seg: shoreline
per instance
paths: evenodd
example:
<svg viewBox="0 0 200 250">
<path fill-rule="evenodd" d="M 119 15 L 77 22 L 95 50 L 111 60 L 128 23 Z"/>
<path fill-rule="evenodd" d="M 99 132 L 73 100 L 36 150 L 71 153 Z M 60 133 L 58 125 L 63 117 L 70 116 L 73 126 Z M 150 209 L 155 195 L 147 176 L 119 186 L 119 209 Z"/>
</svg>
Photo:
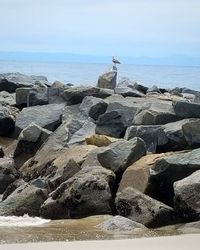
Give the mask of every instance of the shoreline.
<svg viewBox="0 0 200 250">
<path fill-rule="evenodd" d="M 105 250 L 113 248 L 116 250 L 128 249 L 136 249 L 145 250 L 149 249 L 160 250 L 169 250 L 178 249 L 185 250 L 190 249 L 195 250 L 199 249 L 200 239 L 199 234 L 189 234 L 187 235 L 171 236 L 163 237 L 132 239 L 119 240 L 83 241 L 59 242 L 34 243 L 16 244 L 6 244 L 0 245 L 0 250 L 5 250 L 3 249 L 12 250 L 23 250 L 27 249 L 27 247 L 31 250 L 43 250 L 47 249 L 51 250 L 64 248 L 72 250 L 85 249 L 89 250 L 95 248 L 96 250 L 105 249 Z"/>
</svg>

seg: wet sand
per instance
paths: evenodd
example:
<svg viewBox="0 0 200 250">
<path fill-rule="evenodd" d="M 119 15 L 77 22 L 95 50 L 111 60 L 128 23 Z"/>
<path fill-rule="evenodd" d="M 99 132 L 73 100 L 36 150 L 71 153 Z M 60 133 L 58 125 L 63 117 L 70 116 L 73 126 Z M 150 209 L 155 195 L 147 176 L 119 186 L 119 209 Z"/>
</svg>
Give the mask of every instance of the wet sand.
<svg viewBox="0 0 200 250">
<path fill-rule="evenodd" d="M 195 250 L 199 249 L 200 243 L 200 238 L 199 234 L 192 234 L 190 235 L 184 235 L 164 237 L 148 238 L 138 239 L 116 240 L 89 241 L 58 242 L 38 243 L 16 244 L 10 244 L 0 245 L 0 250 L 27 250 L 25 249 L 34 250 L 55 250 L 59 249 L 82 250 L 94 250 L 92 249 L 99 250 L 108 250 L 112 249 L 119 250 L 131 250 L 135 249 L 146 250 L 152 249 L 153 250 Z"/>
</svg>

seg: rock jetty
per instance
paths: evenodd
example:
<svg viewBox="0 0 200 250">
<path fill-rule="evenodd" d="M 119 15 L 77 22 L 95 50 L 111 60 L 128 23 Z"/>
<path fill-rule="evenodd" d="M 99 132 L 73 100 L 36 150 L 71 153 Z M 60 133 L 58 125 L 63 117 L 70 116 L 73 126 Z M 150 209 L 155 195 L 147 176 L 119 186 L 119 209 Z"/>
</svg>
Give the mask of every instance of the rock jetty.
<svg viewBox="0 0 200 250">
<path fill-rule="evenodd" d="M 45 76 L 28 76 L 17 73 L 0 75 L 0 192 L 2 199 L 0 203 L 0 215 L 20 215 L 40 216 L 44 218 L 57 219 L 81 218 L 87 216 L 104 214 L 116 216 L 102 227 L 110 228 L 141 228 L 152 228 L 179 223 L 200 221 L 200 213 L 200 92 L 185 88 L 161 89 L 155 85 L 149 88 L 139 83 L 131 81 L 127 78 L 123 78 L 119 84 L 116 83 L 117 71 L 113 69 L 99 76 L 97 86 L 88 87 L 68 85 L 58 82 L 50 84 Z"/>
</svg>

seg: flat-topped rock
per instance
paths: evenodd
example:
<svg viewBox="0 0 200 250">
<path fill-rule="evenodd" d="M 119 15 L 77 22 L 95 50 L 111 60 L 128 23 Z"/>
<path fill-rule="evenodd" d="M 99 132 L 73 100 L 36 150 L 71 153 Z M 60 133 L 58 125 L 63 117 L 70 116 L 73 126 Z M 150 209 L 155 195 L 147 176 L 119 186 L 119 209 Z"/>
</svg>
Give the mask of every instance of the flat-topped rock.
<svg viewBox="0 0 200 250">
<path fill-rule="evenodd" d="M 116 87 L 117 71 L 118 70 L 113 70 L 113 67 L 112 69 L 107 71 L 101 75 L 99 76 L 98 80 L 97 87 L 101 88 L 114 89 Z"/>
<path fill-rule="evenodd" d="M 48 81 L 46 77 L 42 76 L 30 76 L 19 73 L 3 73 L 5 74 L 0 74 L 0 91 L 6 91 L 10 93 L 16 92 L 15 91 L 16 89 L 20 87 L 32 87 L 38 81 L 42 84 L 48 84 Z"/>
<path fill-rule="evenodd" d="M 61 120 L 64 106 L 64 104 L 48 104 L 50 105 L 36 106 L 24 108 L 16 117 L 15 130 L 15 136 L 17 137 L 22 130 L 28 126 L 33 122 L 43 128 L 53 131 L 61 124 Z"/>
</svg>

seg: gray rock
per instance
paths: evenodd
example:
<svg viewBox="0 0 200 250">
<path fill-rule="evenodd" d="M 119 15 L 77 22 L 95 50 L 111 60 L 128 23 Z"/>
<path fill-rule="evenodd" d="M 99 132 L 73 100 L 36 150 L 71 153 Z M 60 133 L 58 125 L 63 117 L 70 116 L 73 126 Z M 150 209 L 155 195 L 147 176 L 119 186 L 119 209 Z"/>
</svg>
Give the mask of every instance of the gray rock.
<svg viewBox="0 0 200 250">
<path fill-rule="evenodd" d="M 105 147 L 104 151 L 99 153 L 97 156 L 98 160 L 103 167 L 110 169 L 115 172 L 122 172 L 126 170 L 126 168 L 136 161 L 141 157 L 146 154 L 146 148 L 145 144 L 143 140 L 137 137 L 128 141 L 124 140 L 120 140 L 111 144 L 111 145 Z"/>
<path fill-rule="evenodd" d="M 19 178 L 19 172 L 15 169 L 15 165 L 13 160 L 8 158 L 0 158 L 0 194 L 3 194 L 7 187 L 18 178 Z"/>
<path fill-rule="evenodd" d="M 29 91 L 28 102 L 27 106 L 28 104 L 28 106 L 45 105 L 49 103 L 49 88 L 41 87 L 39 87 L 35 88 L 37 87 L 33 88 Z"/>
<path fill-rule="evenodd" d="M 117 70 L 115 70 L 111 69 L 99 76 L 98 80 L 97 87 L 101 88 L 114 89 L 116 86 L 117 74 Z"/>
<path fill-rule="evenodd" d="M 200 119 L 190 119 L 187 123 L 183 124 L 182 128 L 185 139 L 187 142 L 189 146 L 195 147 L 200 145 Z"/>
<path fill-rule="evenodd" d="M 200 169 L 189 176 L 181 180 L 174 183 L 174 193 L 175 191 L 174 204 L 175 209 L 179 214 L 179 215 L 187 219 L 194 220 L 199 220 L 200 218 Z"/>
<path fill-rule="evenodd" d="M 97 226 L 97 227 L 103 229 L 101 230 L 112 231 L 131 231 L 137 229 L 148 229 L 145 226 L 140 223 L 136 222 L 122 216 L 117 215 L 109 219 L 98 225 Z"/>
<path fill-rule="evenodd" d="M 200 169 L 200 149 L 196 149 L 189 152 L 179 152 L 171 156 L 165 157 L 156 161 L 154 165 L 150 170 L 150 179 L 151 189 L 150 194 L 155 198 L 162 201 L 167 204 L 173 204 L 173 195 L 174 197 L 173 183 L 186 177 L 193 173 L 195 171 Z"/>
<path fill-rule="evenodd" d="M 148 88 L 147 93 L 158 92 L 156 93 L 161 93 L 160 89 L 155 85 L 154 85 L 150 88 Z"/>
<path fill-rule="evenodd" d="M 42 83 L 47 84 L 48 82 L 47 78 L 43 76 L 30 76 L 18 73 L 7 73 L 5 74 L 0 74 L 0 91 L 6 91 L 10 93 L 16 92 L 15 91 L 16 89 L 20 87 L 33 87 L 36 81 L 40 81 Z"/>
<path fill-rule="evenodd" d="M 200 118 L 200 104 L 194 103 L 185 102 L 181 101 L 176 101 L 178 102 L 173 102 L 173 107 L 176 114 L 178 116 L 182 118 Z"/>
<path fill-rule="evenodd" d="M 47 139 L 50 136 L 52 132 L 48 130 L 44 129 L 32 122 L 29 126 L 24 129 L 23 129 L 18 138 L 18 140 L 16 148 L 14 153 L 14 157 L 16 157 L 22 154 L 23 153 L 33 155 L 39 148 Z"/>
<path fill-rule="evenodd" d="M 143 125 L 139 126 L 132 126 L 127 128 L 126 133 L 124 138 L 127 140 L 129 140 L 135 137 L 139 137 L 144 140 L 148 152 L 150 152 L 155 153 L 157 149 L 158 146 L 166 144 L 168 141 L 168 140 L 161 126 L 157 125 Z"/>
<path fill-rule="evenodd" d="M 117 87 L 121 87 L 119 88 L 123 87 L 127 87 L 131 85 L 132 85 L 132 81 L 127 77 L 123 77 L 118 81 L 117 86 Z"/>
<path fill-rule="evenodd" d="M 125 97 L 129 96 L 132 97 L 143 97 L 144 95 L 144 94 L 135 89 L 128 87 L 118 87 L 114 89 L 115 93 L 115 94 L 119 94 Z"/>
<path fill-rule="evenodd" d="M 3 216 L 9 216 L 13 215 L 20 216 L 27 214 L 30 216 L 39 216 L 39 211 L 40 207 L 47 198 L 47 192 L 45 189 L 41 189 L 27 183 L 23 184 L 19 187 L 6 198 L 8 199 L 6 199 L 0 203 L 0 215 Z"/>
<path fill-rule="evenodd" d="M 85 115 L 90 117 L 96 120 L 98 119 L 99 115 L 102 115 L 106 111 L 108 104 L 102 100 L 102 99 L 91 96 L 86 96 L 83 100 L 80 106 L 80 111 L 84 113 Z"/>
<path fill-rule="evenodd" d="M 89 120 L 85 122 L 84 123 L 81 128 L 72 135 L 68 143 L 68 147 L 69 146 L 77 144 L 85 144 L 85 141 L 86 137 L 93 136 L 91 135 L 95 134 L 95 130 L 96 126 L 92 121 Z"/>
<path fill-rule="evenodd" d="M 174 122 L 180 120 L 180 119 L 175 113 L 172 106 L 171 102 L 163 102 L 155 101 L 152 103 L 147 103 L 142 106 L 140 110 L 138 110 L 138 111 L 134 118 L 133 124 L 138 125 L 160 125 L 165 124 L 170 122 Z"/>
<path fill-rule="evenodd" d="M 11 194 L 19 187 L 25 184 L 25 181 L 22 179 L 16 179 L 15 181 L 8 185 L 4 193 L 3 194 L 2 201 L 3 201 Z"/>
<path fill-rule="evenodd" d="M 71 87 L 65 89 L 62 95 L 63 98 L 67 104 L 68 105 L 72 105 L 76 104 L 81 103 L 85 96 L 92 96 L 100 98 L 105 98 L 113 94 L 113 91 L 109 89 L 103 89 L 95 87 Z"/>
<path fill-rule="evenodd" d="M 144 194 L 135 189 L 131 188 L 127 188 L 117 194 L 115 202 L 117 211 L 120 215 L 142 224 L 148 227 L 157 227 L 176 223 L 178 220 L 176 215 L 173 209 L 170 207 Z"/>
<path fill-rule="evenodd" d="M 50 198 L 44 203 L 40 210 L 40 214 L 42 217 L 54 219 L 61 218 L 77 218 L 94 215 L 101 214 L 110 214 L 112 210 L 111 204 L 112 198 L 111 190 L 115 177 L 112 172 L 101 167 L 97 167 L 93 166 L 93 168 L 84 168 L 81 170 L 71 178 L 62 184 L 57 190 L 52 193 Z"/>
<path fill-rule="evenodd" d="M 25 108 L 18 114 L 16 118 L 15 129 L 15 136 L 17 137 L 22 130 L 28 126 L 33 122 L 43 128 L 53 131 L 61 124 L 61 119 L 63 111 L 64 105 L 65 104 L 48 104 L 50 105 L 36 106 Z"/>
<path fill-rule="evenodd" d="M 27 102 L 29 94 L 29 91 L 32 89 L 29 87 L 20 87 L 22 88 L 17 88 L 16 91 L 16 104 L 19 105 L 26 105 L 27 107 Z"/>
<path fill-rule="evenodd" d="M 16 97 L 15 93 L 9 93 L 5 91 L 1 91 L 0 94 L 0 103 L 4 105 L 15 105 L 16 103 Z"/>
</svg>

